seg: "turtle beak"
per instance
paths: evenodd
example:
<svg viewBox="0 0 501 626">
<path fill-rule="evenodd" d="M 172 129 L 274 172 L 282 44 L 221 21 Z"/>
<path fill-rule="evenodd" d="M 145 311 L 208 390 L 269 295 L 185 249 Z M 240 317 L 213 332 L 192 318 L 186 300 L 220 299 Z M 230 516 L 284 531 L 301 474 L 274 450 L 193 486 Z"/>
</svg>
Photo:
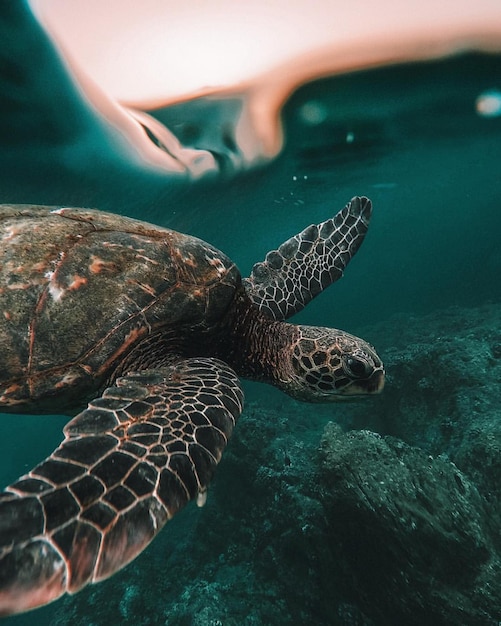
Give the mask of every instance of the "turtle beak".
<svg viewBox="0 0 501 626">
<path fill-rule="evenodd" d="M 368 393 L 373 394 L 377 394 L 381 393 L 384 387 L 385 383 L 385 374 L 384 370 L 378 370 L 373 374 L 367 382 L 367 389 Z"/>
<path fill-rule="evenodd" d="M 375 371 L 368 379 L 358 382 L 357 385 L 360 389 L 360 393 L 373 395 L 381 393 L 384 387 L 385 383 L 385 374 L 384 370 L 380 369 Z"/>
<path fill-rule="evenodd" d="M 351 383 L 350 386 L 343 390 L 343 394 L 346 397 L 352 397 L 354 399 L 366 396 L 379 394 L 383 390 L 385 383 L 385 373 L 383 369 L 377 369 L 369 378 L 362 380 L 357 380 Z"/>
</svg>

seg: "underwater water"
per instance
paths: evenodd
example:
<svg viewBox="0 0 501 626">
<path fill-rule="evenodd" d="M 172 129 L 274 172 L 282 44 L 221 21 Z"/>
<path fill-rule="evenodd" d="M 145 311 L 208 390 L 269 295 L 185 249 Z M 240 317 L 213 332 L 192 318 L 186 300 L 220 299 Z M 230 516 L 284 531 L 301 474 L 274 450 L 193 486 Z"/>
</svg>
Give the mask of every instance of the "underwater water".
<svg viewBox="0 0 501 626">
<path fill-rule="evenodd" d="M 323 406 L 300 404 L 265 386 L 246 384 L 247 405 L 216 475 L 206 506 L 201 510 L 191 505 L 177 516 L 135 562 L 109 580 L 32 613 L 6 618 L 2 624 L 145 625 L 357 624 L 362 625 L 433 624 L 496 625 L 501 621 L 500 455 L 501 315 L 501 115 L 481 113 L 486 94 L 501 100 L 501 56 L 472 54 L 433 62 L 382 68 L 315 81 L 296 90 L 282 112 L 287 145 L 271 165 L 239 176 L 175 191 L 161 188 L 119 190 L 120 206 L 114 205 L 114 185 L 95 185 L 91 204 L 174 228 L 208 240 L 236 261 L 244 274 L 271 249 L 312 222 L 327 220 L 354 195 L 369 195 L 375 206 L 368 237 L 342 279 L 294 318 L 304 323 L 338 327 L 360 335 L 375 345 L 388 367 L 388 384 L 381 397 L 352 405 Z M 44 458 L 59 443 L 64 417 L 2 416 L 0 481 L 4 486 Z M 350 435 L 350 430 L 368 429 L 394 438 L 379 439 L 365 432 Z M 352 484 L 341 469 L 356 468 L 358 479 Z M 331 421 L 342 425 L 348 434 L 326 425 Z M 362 484 L 366 491 L 357 502 L 355 496 Z"/>
</svg>

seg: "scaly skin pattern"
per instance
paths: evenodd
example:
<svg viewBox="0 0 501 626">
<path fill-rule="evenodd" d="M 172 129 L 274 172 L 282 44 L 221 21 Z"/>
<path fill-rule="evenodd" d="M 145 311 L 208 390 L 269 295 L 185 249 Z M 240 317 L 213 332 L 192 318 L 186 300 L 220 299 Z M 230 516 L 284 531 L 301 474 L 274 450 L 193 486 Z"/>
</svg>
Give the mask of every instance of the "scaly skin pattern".
<svg viewBox="0 0 501 626">
<path fill-rule="evenodd" d="M 383 363 L 372 346 L 362 339 L 339 329 L 290 324 L 273 320 L 248 302 L 249 297 L 242 288 L 236 295 L 234 305 L 231 309 L 231 319 L 224 331 L 224 351 L 215 355 L 226 361 L 241 375 L 249 379 L 272 384 L 298 400 L 308 402 L 333 402 L 378 393 L 383 390 L 385 375 Z"/>
<path fill-rule="evenodd" d="M 265 261 L 255 264 L 249 278 L 244 280 L 246 290 L 259 310 L 274 320 L 285 320 L 300 311 L 317 295 L 332 283 L 341 278 L 347 265 L 359 248 L 367 232 L 372 211 L 372 203 L 367 197 L 355 197 L 332 218 L 318 225 L 311 225 L 266 255 Z"/>
<path fill-rule="evenodd" d="M 67 592 L 75 592 L 87 583 L 104 579 L 133 559 L 154 537 L 168 520 L 190 500 L 204 493 L 242 409 L 243 397 L 237 377 L 227 365 L 214 359 L 186 359 L 178 365 L 162 370 L 148 370 L 122 378 L 67 425 L 63 443 L 42 463 L 7 489 L 0 497 L 0 614 L 8 614 L 44 604 Z"/>
</svg>

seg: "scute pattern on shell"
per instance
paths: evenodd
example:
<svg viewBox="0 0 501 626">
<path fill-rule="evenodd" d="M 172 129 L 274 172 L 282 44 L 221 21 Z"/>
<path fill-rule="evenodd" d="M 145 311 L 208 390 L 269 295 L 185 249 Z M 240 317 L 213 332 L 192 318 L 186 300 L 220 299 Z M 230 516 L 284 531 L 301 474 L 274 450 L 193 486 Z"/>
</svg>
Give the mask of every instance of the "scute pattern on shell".
<svg viewBox="0 0 501 626">
<path fill-rule="evenodd" d="M 203 323 L 208 327 L 217 321 L 231 300 L 240 277 L 235 265 L 218 250 L 196 238 L 120 216 L 90 210 L 0 206 L 0 254 L 0 346 L 3 356 L 0 366 L 0 401 L 8 411 L 26 410 L 26 405 L 33 404 L 33 410 L 55 412 L 52 389 L 67 389 L 67 397 L 62 392 L 57 401 L 61 409 L 73 403 L 72 388 L 78 387 L 83 399 L 100 385 L 95 381 L 105 381 L 116 364 L 134 345 L 159 329 Z"/>
</svg>

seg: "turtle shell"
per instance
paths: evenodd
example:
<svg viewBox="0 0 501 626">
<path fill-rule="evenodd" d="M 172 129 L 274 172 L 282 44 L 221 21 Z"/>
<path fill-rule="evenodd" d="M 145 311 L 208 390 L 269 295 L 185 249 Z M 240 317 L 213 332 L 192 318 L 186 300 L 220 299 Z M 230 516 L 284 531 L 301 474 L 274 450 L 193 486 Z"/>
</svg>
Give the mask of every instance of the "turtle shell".
<svg viewBox="0 0 501 626">
<path fill-rule="evenodd" d="M 219 320 L 231 302 L 240 279 L 236 266 L 221 252 L 199 239 L 122 216 L 84 209 L 2 205 L 0 209 L 0 374 L 0 409 L 4 411 L 25 412 L 31 410 L 55 412 L 81 405 L 107 383 L 119 366 L 137 346 L 149 337 L 175 337 L 179 329 L 202 328 L 207 331 Z"/>
</svg>

